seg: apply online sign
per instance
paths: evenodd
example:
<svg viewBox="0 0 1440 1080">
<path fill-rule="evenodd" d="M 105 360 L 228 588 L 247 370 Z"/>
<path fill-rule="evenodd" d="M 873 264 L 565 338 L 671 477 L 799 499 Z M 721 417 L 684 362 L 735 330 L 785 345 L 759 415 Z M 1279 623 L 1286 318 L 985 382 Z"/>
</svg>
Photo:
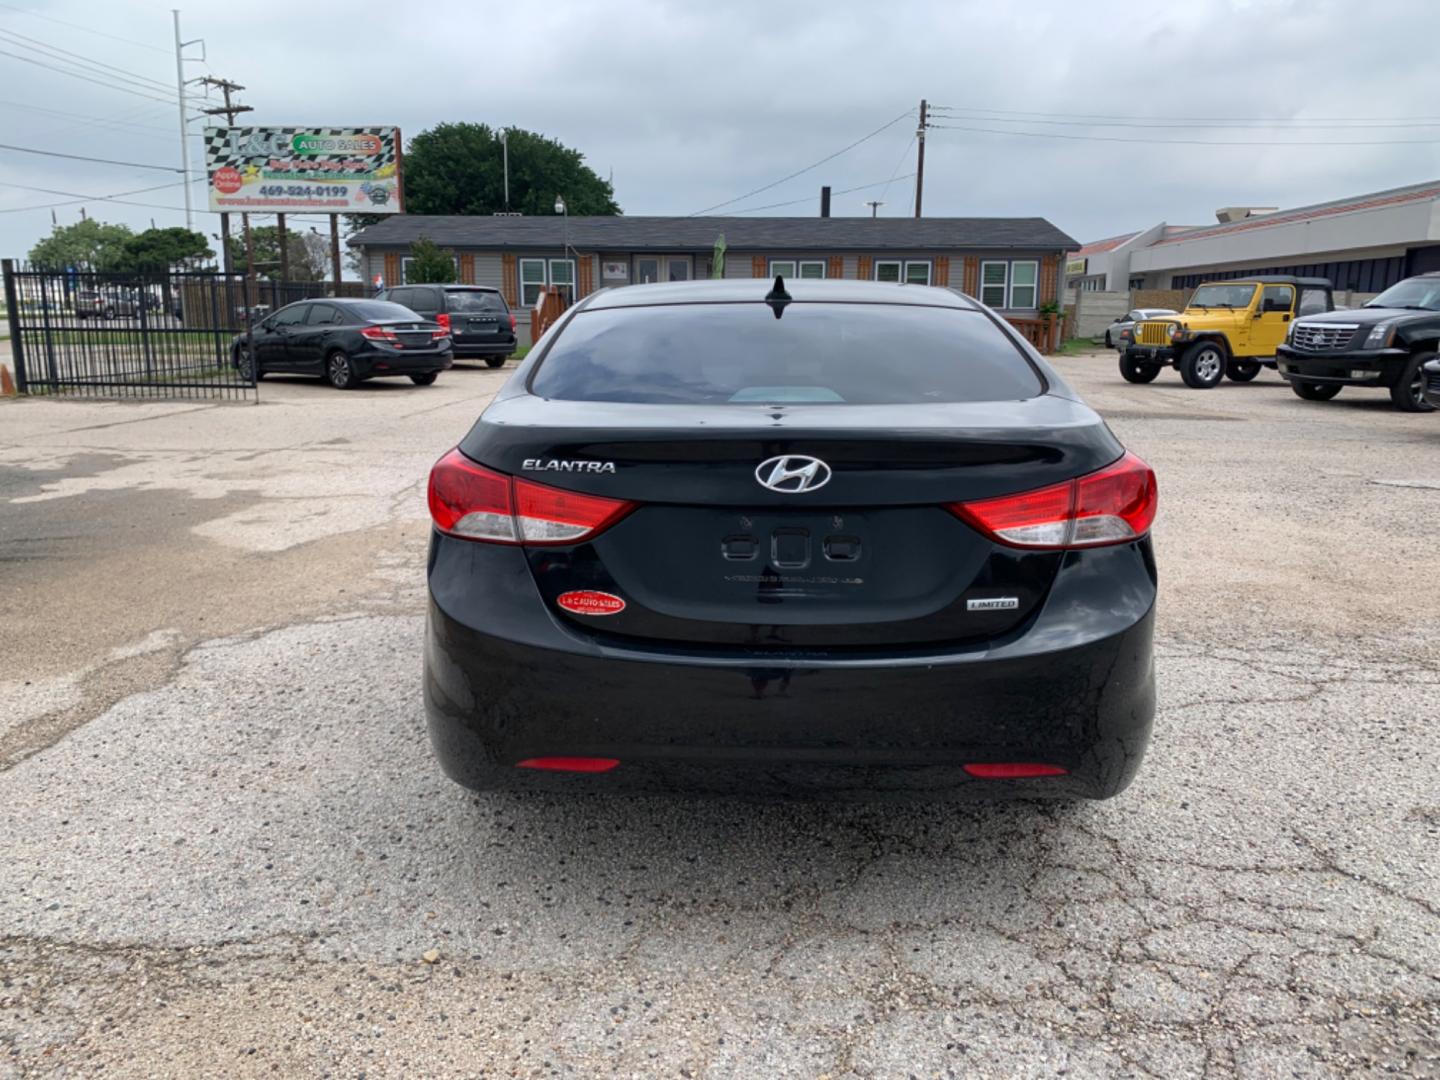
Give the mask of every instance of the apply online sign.
<svg viewBox="0 0 1440 1080">
<path fill-rule="evenodd" d="M 210 210 L 217 211 L 272 213 L 306 212 L 387 214 L 403 212 L 400 129 L 393 127 L 341 128 L 280 127 L 212 127 L 204 132 Z"/>
</svg>

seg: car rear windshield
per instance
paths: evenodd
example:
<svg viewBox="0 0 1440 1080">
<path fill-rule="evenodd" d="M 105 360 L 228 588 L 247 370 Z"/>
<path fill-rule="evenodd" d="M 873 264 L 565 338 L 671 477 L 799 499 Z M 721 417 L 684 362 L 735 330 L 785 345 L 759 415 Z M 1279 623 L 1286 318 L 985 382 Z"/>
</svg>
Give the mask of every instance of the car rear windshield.
<svg viewBox="0 0 1440 1080">
<path fill-rule="evenodd" d="M 508 310 L 500 293 L 486 290 L 447 290 L 446 295 L 447 311 L 451 313 L 487 313 L 504 312 Z"/>
<path fill-rule="evenodd" d="M 769 306 L 755 303 L 672 305 L 582 311 L 563 327 L 544 356 L 530 386 L 533 393 L 551 399 L 640 403 L 797 403 L 886 404 L 1015 400 L 1037 396 L 1044 390 L 1038 374 L 1016 346 L 978 310 L 887 304 L 794 303 L 787 305 L 778 320 Z"/>
<path fill-rule="evenodd" d="M 386 301 L 368 301 L 347 306 L 348 311 L 364 321 L 416 321 L 422 318 L 409 308 L 397 303 Z"/>
</svg>

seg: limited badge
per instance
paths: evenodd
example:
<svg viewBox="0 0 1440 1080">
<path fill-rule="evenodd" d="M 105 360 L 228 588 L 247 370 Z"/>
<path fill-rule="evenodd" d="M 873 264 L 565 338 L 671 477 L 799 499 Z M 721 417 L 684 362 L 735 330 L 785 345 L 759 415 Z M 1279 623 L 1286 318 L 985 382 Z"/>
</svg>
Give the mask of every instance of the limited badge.
<svg viewBox="0 0 1440 1080">
<path fill-rule="evenodd" d="M 621 597 L 605 592 L 590 590 L 578 590 L 564 593 L 557 597 L 556 603 L 566 610 L 576 614 L 588 616 L 607 616 L 617 614 L 625 609 L 627 603 Z"/>
<path fill-rule="evenodd" d="M 1018 609 L 1019 601 L 1017 597 L 992 597 L 994 598 L 967 599 L 967 611 L 989 611 L 1012 610 Z"/>
</svg>

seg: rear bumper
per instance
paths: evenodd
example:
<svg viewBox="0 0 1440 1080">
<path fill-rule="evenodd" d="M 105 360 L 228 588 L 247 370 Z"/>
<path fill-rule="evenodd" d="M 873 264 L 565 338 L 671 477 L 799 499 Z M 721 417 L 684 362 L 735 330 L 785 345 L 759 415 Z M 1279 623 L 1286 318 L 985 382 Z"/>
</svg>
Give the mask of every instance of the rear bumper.
<svg viewBox="0 0 1440 1080">
<path fill-rule="evenodd" d="M 453 364 L 451 349 L 397 350 L 377 347 L 358 353 L 351 353 L 351 360 L 357 375 L 361 378 L 404 376 L 447 370 Z"/>
<path fill-rule="evenodd" d="M 1280 374 L 1288 380 L 1341 385 L 1380 387 L 1393 386 L 1399 379 L 1409 355 L 1401 349 L 1357 350 L 1344 353 L 1307 353 L 1282 344 L 1277 350 L 1277 361 Z"/>
<path fill-rule="evenodd" d="M 453 344 L 453 352 L 456 359 L 473 358 L 483 358 L 497 356 L 509 356 L 515 352 L 517 346 L 515 338 L 505 341 L 498 341 L 479 343 L 462 342 L 457 340 Z"/>
<path fill-rule="evenodd" d="M 1068 554 L 1043 610 L 1015 633 L 983 645 L 924 655 L 777 655 L 601 644 L 561 622 L 543 605 L 521 551 L 433 536 L 424 686 L 432 745 L 445 772 L 468 787 L 561 787 L 573 790 L 723 790 L 762 794 L 911 792 L 978 797 L 1111 797 L 1134 778 L 1148 743 L 1155 705 L 1152 645 L 1155 578 L 1149 542 Z M 971 778 L 963 764 L 1020 761 L 1060 765 L 1065 776 L 1005 782 Z M 605 774 L 561 775 L 514 767 L 524 759 L 556 755 L 618 758 L 622 764 Z"/>
</svg>

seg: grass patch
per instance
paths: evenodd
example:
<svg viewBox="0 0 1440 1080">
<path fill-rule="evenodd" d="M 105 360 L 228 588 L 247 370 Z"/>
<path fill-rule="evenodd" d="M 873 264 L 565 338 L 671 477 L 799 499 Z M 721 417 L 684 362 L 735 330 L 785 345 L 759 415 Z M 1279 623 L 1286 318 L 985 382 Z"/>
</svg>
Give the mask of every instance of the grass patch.
<svg viewBox="0 0 1440 1080">
<path fill-rule="evenodd" d="M 1103 347 L 1090 338 L 1071 338 L 1062 342 L 1054 355 L 1067 356 L 1073 356 L 1096 351 Z"/>
</svg>

